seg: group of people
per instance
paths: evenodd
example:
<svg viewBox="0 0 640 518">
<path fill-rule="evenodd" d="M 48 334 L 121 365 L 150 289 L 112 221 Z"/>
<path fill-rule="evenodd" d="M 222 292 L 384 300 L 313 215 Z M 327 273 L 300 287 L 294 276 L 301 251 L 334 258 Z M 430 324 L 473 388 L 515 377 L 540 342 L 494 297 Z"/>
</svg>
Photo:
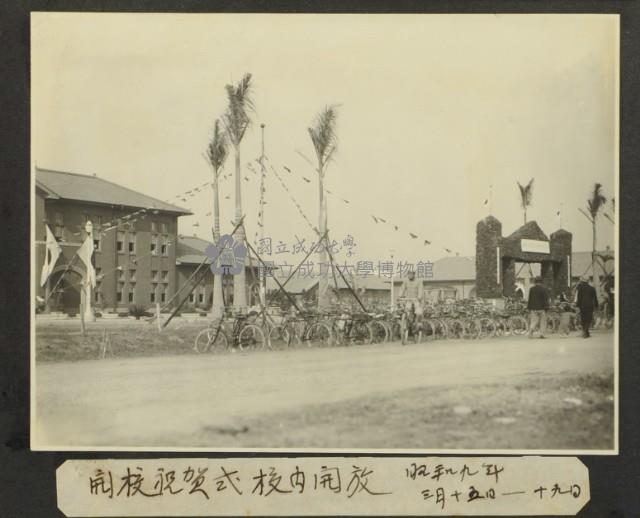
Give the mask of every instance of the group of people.
<svg viewBox="0 0 640 518">
<path fill-rule="evenodd" d="M 536 329 L 540 338 L 545 339 L 546 325 L 546 314 L 550 304 L 550 295 L 539 276 L 535 281 L 535 285 L 530 289 L 529 294 L 527 308 L 529 312 L 529 338 L 533 338 Z M 594 287 L 590 285 L 588 277 L 582 277 L 576 288 L 575 303 L 579 312 L 583 338 L 590 338 L 589 330 L 593 321 L 594 311 L 598 309 L 598 302 L 597 293 Z M 559 332 L 568 334 L 571 316 L 573 312 L 571 305 L 564 292 L 560 297 L 561 314 Z"/>
</svg>

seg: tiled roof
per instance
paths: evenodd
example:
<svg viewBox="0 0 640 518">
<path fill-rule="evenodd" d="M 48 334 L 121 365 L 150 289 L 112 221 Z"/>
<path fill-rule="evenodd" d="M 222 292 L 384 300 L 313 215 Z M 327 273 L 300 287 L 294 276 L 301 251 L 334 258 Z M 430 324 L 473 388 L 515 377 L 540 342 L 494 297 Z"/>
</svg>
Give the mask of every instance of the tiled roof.
<svg viewBox="0 0 640 518">
<path fill-rule="evenodd" d="M 176 256 L 176 264 L 180 265 L 181 264 L 191 264 L 198 265 L 202 263 L 205 258 L 205 254 L 185 254 Z M 207 258 L 207 263 L 211 263 L 210 259 Z"/>
<path fill-rule="evenodd" d="M 176 253 L 177 257 L 189 255 L 200 255 L 202 258 L 197 262 L 201 262 L 207 247 L 212 243 L 206 240 L 193 236 L 187 236 L 179 235 L 177 240 Z"/>
<path fill-rule="evenodd" d="M 455 256 L 453 257 L 446 257 L 434 262 L 432 267 L 433 273 L 432 277 L 426 279 L 426 282 L 475 280 L 476 275 L 475 266 L 475 256 Z"/>
<path fill-rule="evenodd" d="M 50 196 L 59 198 L 93 203 L 125 206 L 123 207 L 151 209 L 178 214 L 192 214 L 189 210 L 162 201 L 98 177 L 66 172 L 36 168 L 36 185 L 46 190 Z"/>
<path fill-rule="evenodd" d="M 176 262 L 178 265 L 182 264 L 189 265 L 200 265 L 205 258 L 205 249 L 213 243 L 195 236 L 190 236 L 178 235 L 176 250 Z M 253 263 L 253 270 L 258 270 L 257 262 L 254 258 Z M 246 261 L 245 265 L 248 270 L 249 268 L 248 261 Z M 211 262 L 208 258 L 207 263 Z"/>
</svg>

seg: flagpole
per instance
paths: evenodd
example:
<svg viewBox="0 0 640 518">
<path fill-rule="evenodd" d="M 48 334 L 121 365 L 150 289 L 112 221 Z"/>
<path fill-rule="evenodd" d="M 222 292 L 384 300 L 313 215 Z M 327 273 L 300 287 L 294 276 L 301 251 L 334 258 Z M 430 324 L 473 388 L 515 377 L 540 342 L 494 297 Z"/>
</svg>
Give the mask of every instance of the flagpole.
<svg viewBox="0 0 640 518">
<path fill-rule="evenodd" d="M 489 213 L 491 216 L 493 211 L 492 206 L 492 184 L 490 184 L 489 189 Z"/>
<path fill-rule="evenodd" d="M 92 306 L 92 291 L 91 280 L 89 274 L 90 268 L 94 267 L 90 264 L 87 264 L 82 279 L 82 292 L 84 295 L 84 303 L 81 309 L 83 313 L 83 320 L 88 321 L 94 321 L 95 317 Z M 85 227 L 85 231 L 87 234 L 87 239 L 91 239 L 92 250 L 88 260 L 91 264 L 91 257 L 93 256 L 93 226 L 91 221 L 87 221 Z"/>
<path fill-rule="evenodd" d="M 261 130 L 261 154 L 260 161 L 261 171 L 260 194 L 260 219 L 259 217 L 260 224 L 259 233 L 260 239 L 260 243 L 264 243 L 264 226 L 265 222 L 264 215 L 264 199 L 265 179 L 266 171 L 264 163 L 265 155 L 264 143 L 265 123 L 260 124 Z M 263 305 L 266 303 L 266 271 L 258 271 L 259 295 L 260 300 Z"/>
</svg>

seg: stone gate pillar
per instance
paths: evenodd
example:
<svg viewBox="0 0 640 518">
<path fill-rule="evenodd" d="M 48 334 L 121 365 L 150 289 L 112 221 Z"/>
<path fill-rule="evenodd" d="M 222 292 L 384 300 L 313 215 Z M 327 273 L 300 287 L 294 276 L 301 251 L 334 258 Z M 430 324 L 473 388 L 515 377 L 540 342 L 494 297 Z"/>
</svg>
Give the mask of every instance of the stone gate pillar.
<svg viewBox="0 0 640 518">
<path fill-rule="evenodd" d="M 503 258 L 502 261 L 502 265 L 503 277 L 502 284 L 503 288 L 502 292 L 503 296 L 512 297 L 515 295 L 516 276 L 515 265 L 515 260 L 511 258 Z"/>
<path fill-rule="evenodd" d="M 549 261 L 545 261 L 541 263 L 541 276 L 543 285 L 545 286 L 552 297 L 555 297 L 554 280 L 554 272 L 553 263 Z"/>
<path fill-rule="evenodd" d="M 571 262 L 572 254 L 572 234 L 566 230 L 560 229 L 550 235 L 550 246 L 551 254 L 556 260 L 553 266 L 553 293 L 555 297 L 564 292 L 570 287 L 572 273 L 572 266 Z"/>
<path fill-rule="evenodd" d="M 502 295 L 502 288 L 500 252 L 500 247 L 502 236 L 502 226 L 499 220 L 492 216 L 488 216 L 477 223 L 476 230 L 476 293 L 478 297 L 485 298 L 500 298 Z"/>
</svg>

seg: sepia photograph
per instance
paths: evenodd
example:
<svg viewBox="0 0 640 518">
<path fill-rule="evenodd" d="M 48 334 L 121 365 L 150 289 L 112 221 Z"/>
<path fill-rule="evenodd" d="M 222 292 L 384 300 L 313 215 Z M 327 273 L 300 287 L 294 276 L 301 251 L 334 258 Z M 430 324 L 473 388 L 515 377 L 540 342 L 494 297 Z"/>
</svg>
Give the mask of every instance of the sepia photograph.
<svg viewBox="0 0 640 518">
<path fill-rule="evenodd" d="M 601 14 L 178 14 L 33 12 L 31 16 L 31 169 L 31 247 L 31 448 L 35 450 L 296 451 L 612 454 L 618 453 L 618 362 L 619 16 Z"/>
</svg>

